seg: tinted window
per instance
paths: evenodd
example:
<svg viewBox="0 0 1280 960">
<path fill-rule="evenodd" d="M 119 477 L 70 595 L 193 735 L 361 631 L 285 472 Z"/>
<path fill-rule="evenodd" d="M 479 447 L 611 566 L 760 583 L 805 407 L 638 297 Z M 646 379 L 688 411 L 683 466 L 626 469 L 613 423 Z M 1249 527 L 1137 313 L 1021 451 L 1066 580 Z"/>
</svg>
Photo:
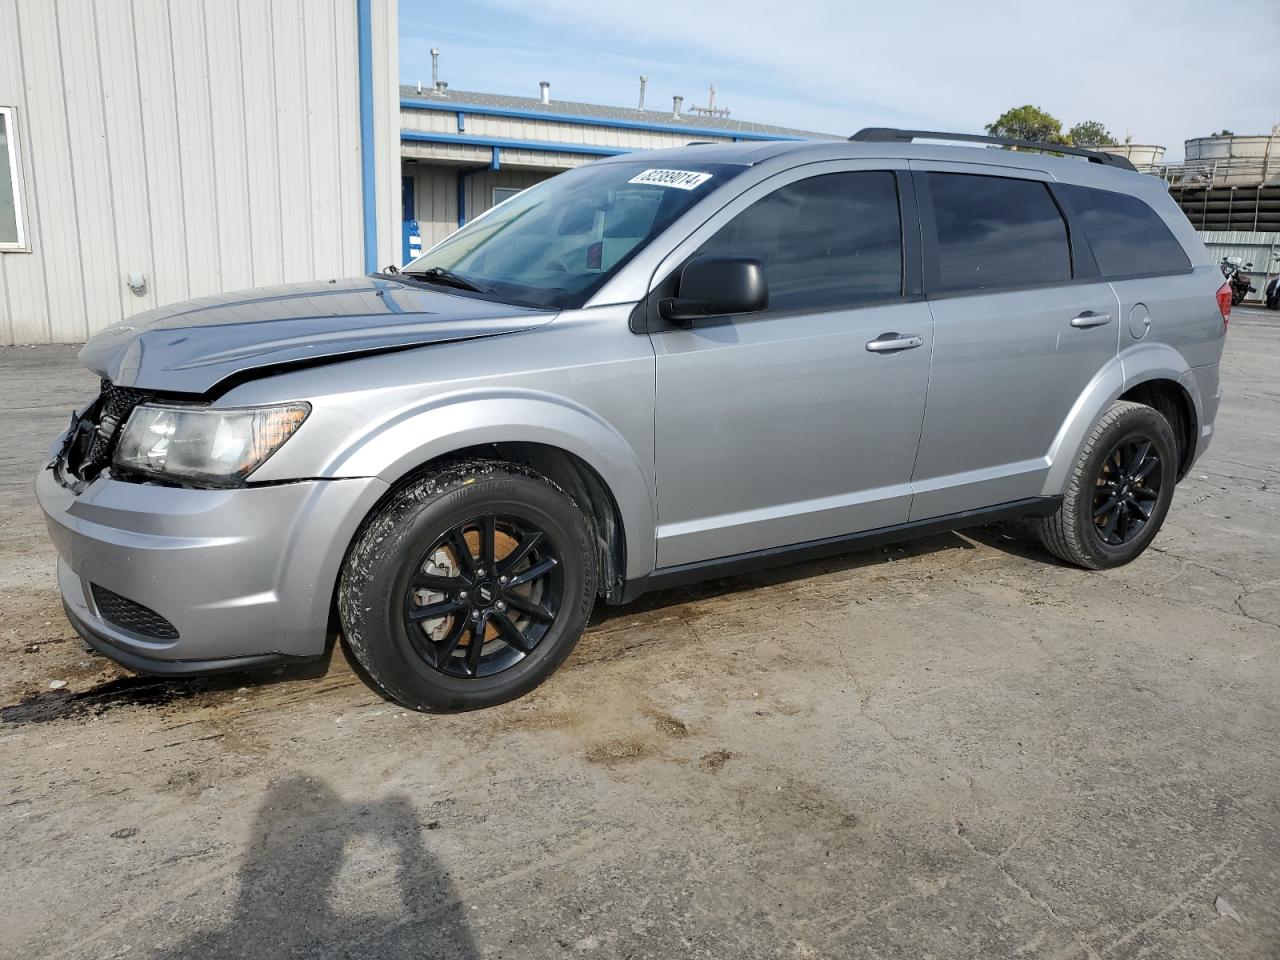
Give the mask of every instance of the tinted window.
<svg viewBox="0 0 1280 960">
<path fill-rule="evenodd" d="M 839 306 L 900 295 L 902 287 L 902 241 L 896 183 L 893 173 L 877 171 L 829 174 L 784 185 L 739 214 L 705 243 L 698 253 L 730 254 L 757 258 L 764 264 L 769 290 L 769 311 L 785 311 Z"/>
<path fill-rule="evenodd" d="M 1103 276 L 1116 277 L 1186 271 L 1190 268 L 1190 263 L 1183 249 L 1159 215 L 1143 201 L 1135 197 L 1115 192 L 1071 185 L 1060 185 L 1060 189 L 1071 207 L 1073 220 L 1084 232 Z"/>
<path fill-rule="evenodd" d="M 1038 181 L 962 174 L 930 173 L 928 178 L 937 230 L 937 268 L 932 287 L 940 292 L 1035 285 L 1068 281 L 1071 276 L 1071 260 L 1066 225 L 1046 185 Z"/>
</svg>

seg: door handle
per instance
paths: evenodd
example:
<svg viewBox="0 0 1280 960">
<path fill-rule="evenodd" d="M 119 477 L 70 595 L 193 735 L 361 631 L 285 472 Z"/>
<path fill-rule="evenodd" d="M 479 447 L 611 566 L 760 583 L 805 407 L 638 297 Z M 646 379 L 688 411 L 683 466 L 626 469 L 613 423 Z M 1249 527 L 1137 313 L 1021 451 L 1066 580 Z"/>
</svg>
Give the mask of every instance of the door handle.
<svg viewBox="0 0 1280 960">
<path fill-rule="evenodd" d="M 887 332 L 866 343 L 866 351 L 881 353 L 897 352 L 921 346 L 924 341 L 923 337 L 918 335 L 902 334 L 895 332 Z"/>
<path fill-rule="evenodd" d="M 1072 319 L 1070 323 L 1073 327 L 1082 328 L 1086 328 L 1104 325 L 1110 322 L 1112 316 L 1108 313 L 1096 313 L 1093 311 L 1084 311 Z"/>
</svg>

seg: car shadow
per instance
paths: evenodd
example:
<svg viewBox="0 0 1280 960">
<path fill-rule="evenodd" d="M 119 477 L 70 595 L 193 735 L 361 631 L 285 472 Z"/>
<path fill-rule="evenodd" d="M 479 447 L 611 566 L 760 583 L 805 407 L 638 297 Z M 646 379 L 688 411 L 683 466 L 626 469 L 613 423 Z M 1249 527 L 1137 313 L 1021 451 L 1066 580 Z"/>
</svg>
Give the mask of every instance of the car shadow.
<svg viewBox="0 0 1280 960">
<path fill-rule="evenodd" d="M 597 603 L 590 625 L 597 626 L 618 618 L 693 602 L 717 598 L 830 574 L 853 572 L 861 568 L 890 563 L 950 550 L 974 550 L 973 544 L 955 533 L 943 533 L 899 543 L 849 551 L 824 558 L 786 564 L 747 573 L 710 579 L 685 586 L 675 587 L 647 593 L 623 606 L 607 606 Z"/>
<path fill-rule="evenodd" d="M 1036 534 L 1026 526 L 1025 522 L 1011 521 L 1003 523 L 992 524 L 963 531 L 964 535 L 972 540 L 1018 558 L 1046 565 L 1070 569 L 1078 569 L 1073 565 L 1058 558 L 1045 549 Z"/>
<path fill-rule="evenodd" d="M 439 828 L 435 821 L 422 824 L 407 797 L 394 796 L 368 803 L 344 801 L 327 783 L 295 775 L 272 785 L 259 807 L 250 835 L 252 844 L 238 872 L 239 892 L 229 918 L 220 927 L 199 932 L 150 956 L 155 960 L 218 960 L 222 958 L 402 957 L 467 960 L 478 957 L 463 910 L 447 874 L 423 844 L 422 831 Z M 371 900 L 359 889 L 352 891 L 341 874 L 355 841 L 365 842 L 350 873 L 369 890 L 387 893 Z M 392 882 L 382 882 L 381 873 L 390 873 Z"/>
<path fill-rule="evenodd" d="M 848 573 L 864 568 L 952 550 L 973 550 L 978 543 L 1017 557 L 1057 566 L 1068 566 L 1044 550 L 1037 539 L 1015 522 L 1002 522 L 924 537 L 883 546 L 850 551 L 825 558 L 782 565 L 748 573 L 711 579 L 697 583 L 648 593 L 623 606 L 596 605 L 591 621 L 591 626 L 598 626 L 616 619 L 697 601 L 705 600 L 835 573 Z"/>
</svg>

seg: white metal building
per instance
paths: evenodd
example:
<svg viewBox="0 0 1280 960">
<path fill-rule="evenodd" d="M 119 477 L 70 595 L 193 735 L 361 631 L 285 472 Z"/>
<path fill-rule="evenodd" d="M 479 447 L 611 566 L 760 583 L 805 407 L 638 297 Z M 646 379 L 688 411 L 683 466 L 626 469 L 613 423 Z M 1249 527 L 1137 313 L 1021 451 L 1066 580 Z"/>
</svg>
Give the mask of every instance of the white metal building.
<svg viewBox="0 0 1280 960">
<path fill-rule="evenodd" d="M 401 258 L 397 0 L 0 0 L 0 343 L 81 342 L 92 332 L 159 304 L 240 288 L 354 274 Z"/>
</svg>

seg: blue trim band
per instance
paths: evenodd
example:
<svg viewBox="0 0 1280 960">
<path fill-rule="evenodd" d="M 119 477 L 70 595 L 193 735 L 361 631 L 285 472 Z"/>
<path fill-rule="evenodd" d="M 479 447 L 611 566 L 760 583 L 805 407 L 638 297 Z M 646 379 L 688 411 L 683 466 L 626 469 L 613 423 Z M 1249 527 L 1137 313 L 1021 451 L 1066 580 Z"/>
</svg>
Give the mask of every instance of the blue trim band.
<svg viewBox="0 0 1280 960">
<path fill-rule="evenodd" d="M 371 0 L 357 0 L 359 89 L 363 234 L 365 272 L 370 273 L 377 271 L 377 234 L 376 179 L 374 145 L 373 65 Z"/>
<path fill-rule="evenodd" d="M 634 152 L 630 149 L 565 143 L 514 140 L 480 136 L 447 134 L 445 133 L 401 130 L 401 141 L 454 144 L 492 148 L 531 150 L 545 152 L 567 153 L 594 156 L 613 156 Z"/>
<path fill-rule="evenodd" d="M 788 141 L 800 141 L 808 138 L 798 136 L 747 131 L 705 128 L 675 124 L 660 124 L 641 121 L 611 119 L 597 116 L 566 114 L 509 108 L 502 108 L 452 102 L 438 102 L 406 98 L 400 98 L 401 109 L 461 112 L 483 115 L 625 129 L 632 129 L 700 136 L 731 138 L 735 140 Z"/>
</svg>

